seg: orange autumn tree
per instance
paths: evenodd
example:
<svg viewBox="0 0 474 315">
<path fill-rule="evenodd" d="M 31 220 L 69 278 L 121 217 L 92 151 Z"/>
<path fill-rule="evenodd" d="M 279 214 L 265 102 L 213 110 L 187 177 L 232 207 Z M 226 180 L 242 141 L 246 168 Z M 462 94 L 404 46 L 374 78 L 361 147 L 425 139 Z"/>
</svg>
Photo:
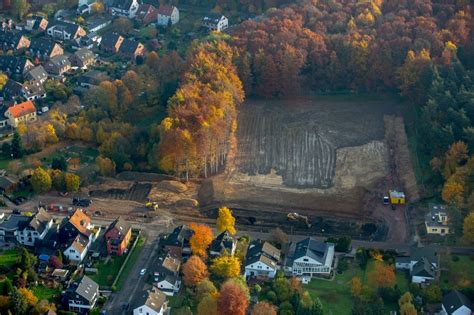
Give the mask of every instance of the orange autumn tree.
<svg viewBox="0 0 474 315">
<path fill-rule="evenodd" d="M 375 286 L 378 287 L 391 287 L 395 284 L 396 280 L 396 277 L 394 269 L 392 265 L 387 265 L 383 263 L 379 262 L 375 264 L 375 269 L 369 275 L 370 282 Z"/>
<path fill-rule="evenodd" d="M 256 304 L 253 309 L 251 315 L 275 315 L 277 314 L 275 306 L 273 306 L 273 305 L 263 301 L 261 301 Z"/>
<path fill-rule="evenodd" d="M 199 256 L 203 258 L 207 258 L 207 249 L 211 243 L 213 239 L 213 234 L 211 229 L 207 225 L 192 223 L 190 226 L 194 233 L 190 240 L 190 244 L 193 254 Z"/>
<path fill-rule="evenodd" d="M 191 256 L 183 266 L 182 269 L 183 274 L 183 278 L 185 285 L 189 287 L 197 285 L 200 282 L 208 277 L 208 272 L 207 267 L 200 257 L 196 256 Z"/>
<path fill-rule="evenodd" d="M 220 294 L 218 300 L 218 314 L 235 315 L 245 315 L 249 304 L 248 298 L 246 294 L 242 288 L 238 285 L 234 283 L 230 282 L 226 282 L 220 289 Z"/>
</svg>

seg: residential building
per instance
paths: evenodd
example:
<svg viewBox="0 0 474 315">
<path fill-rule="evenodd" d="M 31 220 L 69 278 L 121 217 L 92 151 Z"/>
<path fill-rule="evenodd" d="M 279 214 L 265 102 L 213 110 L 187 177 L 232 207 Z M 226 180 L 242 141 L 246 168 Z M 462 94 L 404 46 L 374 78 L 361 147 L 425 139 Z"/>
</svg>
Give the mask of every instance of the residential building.
<svg viewBox="0 0 474 315">
<path fill-rule="evenodd" d="M 176 6 L 166 5 L 160 5 L 160 6 L 157 12 L 157 25 L 162 26 L 166 26 L 173 25 L 179 22 L 179 11 Z"/>
<path fill-rule="evenodd" d="M 136 20 L 145 25 L 155 22 L 157 18 L 158 14 L 158 9 L 152 5 L 148 4 L 141 4 L 138 9 L 136 15 Z"/>
<path fill-rule="evenodd" d="M 77 12 L 80 14 L 91 13 L 93 5 L 97 2 L 94 0 L 79 0 L 78 3 L 78 7 Z"/>
<path fill-rule="evenodd" d="M 139 56 L 143 55 L 145 51 L 145 49 L 144 45 L 137 41 L 128 39 L 124 39 L 119 49 L 119 53 L 123 56 L 130 58 L 134 60 Z"/>
<path fill-rule="evenodd" d="M 47 94 L 43 86 L 40 82 L 36 81 L 28 81 L 30 82 L 25 82 L 22 87 L 22 95 L 26 100 L 30 100 L 31 101 L 46 98 Z"/>
<path fill-rule="evenodd" d="M 63 219 L 59 231 L 59 239 L 61 243 L 68 243 L 78 235 L 80 234 L 84 236 L 89 239 L 89 242 L 95 241 L 101 229 L 96 227 L 91 224 L 91 219 L 81 209 L 77 209 L 72 216 Z"/>
<path fill-rule="evenodd" d="M 244 275 L 247 279 L 252 278 L 259 277 L 274 278 L 278 269 L 278 265 L 281 259 L 281 252 L 267 241 L 255 240 L 250 243 L 248 248 L 244 266 L 245 270 Z"/>
<path fill-rule="evenodd" d="M 237 241 L 228 231 L 224 231 L 215 238 L 211 243 L 208 250 L 211 257 L 215 257 L 220 256 L 224 254 L 230 255 L 234 255 L 237 243 Z"/>
<path fill-rule="evenodd" d="M 116 54 L 114 53 L 118 53 L 119 50 L 121 45 L 124 40 L 125 39 L 121 36 L 117 34 L 111 33 L 109 33 L 103 36 L 102 35 L 102 39 L 100 43 L 100 49 L 106 52 Z"/>
<path fill-rule="evenodd" d="M 144 291 L 140 298 L 137 302 L 137 307 L 133 311 L 133 315 L 163 315 L 168 314 L 168 303 L 166 295 L 157 288 L 153 287 L 150 291 Z"/>
<path fill-rule="evenodd" d="M 10 79 L 9 78 L 7 82 L 4 86 L 2 90 L 2 93 L 6 101 L 7 100 L 13 100 L 18 97 L 22 95 L 23 88 L 22 84 L 14 80 Z"/>
<path fill-rule="evenodd" d="M 182 225 L 175 228 L 172 233 L 163 238 L 160 243 L 162 247 L 162 249 L 170 253 L 174 256 L 178 257 L 182 257 L 189 256 L 191 253 L 190 243 L 189 242 L 191 237 L 194 233 L 190 228 L 184 225 Z"/>
<path fill-rule="evenodd" d="M 40 37 L 42 38 L 33 38 L 30 45 L 29 50 L 30 55 L 38 58 L 42 60 L 48 60 L 53 57 L 61 55 L 64 53 L 63 48 L 52 40 L 48 38 Z"/>
<path fill-rule="evenodd" d="M 76 39 L 73 48 L 77 49 L 81 47 L 84 47 L 90 49 L 94 48 L 94 46 L 99 46 L 101 42 L 102 38 L 103 37 L 94 32 L 90 32 L 92 33 L 88 33 L 86 36 L 79 38 L 81 39 Z"/>
<path fill-rule="evenodd" d="M 181 285 L 181 281 L 179 277 L 179 272 L 181 264 L 180 258 L 169 253 L 168 253 L 158 259 L 158 265 L 154 272 L 154 281 L 157 287 L 164 293 L 169 296 L 173 296 L 174 294 L 179 292 Z"/>
<path fill-rule="evenodd" d="M 52 58 L 44 65 L 45 70 L 51 75 L 60 76 L 67 72 L 71 69 L 71 63 L 67 57 L 63 55 L 59 55 Z"/>
<path fill-rule="evenodd" d="M 210 13 L 203 18 L 203 26 L 211 31 L 217 31 L 219 32 L 224 30 L 228 28 L 228 18 L 223 15 L 214 13 Z"/>
<path fill-rule="evenodd" d="M 0 71 L 9 75 L 10 76 L 17 75 L 21 76 L 31 69 L 34 68 L 34 64 L 25 57 L 7 56 L 0 56 Z"/>
<path fill-rule="evenodd" d="M 449 234 L 448 215 L 445 206 L 441 205 L 430 205 L 430 211 L 425 217 L 425 223 L 427 234 L 445 235 Z"/>
<path fill-rule="evenodd" d="M 40 208 L 33 216 L 29 217 L 29 222 L 24 222 L 24 224 L 20 224 L 16 237 L 18 242 L 23 245 L 30 246 L 34 246 L 37 240 L 42 240 L 46 235 L 51 227 L 53 223 L 53 218 L 44 210 Z"/>
<path fill-rule="evenodd" d="M 134 18 L 138 9 L 139 5 L 138 1 L 136 0 L 115 0 L 110 8 L 110 13 L 114 16 L 119 16 L 126 17 L 132 19 Z"/>
<path fill-rule="evenodd" d="M 453 315 L 471 315 L 473 309 L 472 305 L 467 297 L 458 291 L 453 289 L 452 291 L 445 295 L 442 299 L 442 307 L 444 314 Z"/>
<path fill-rule="evenodd" d="M 10 50 L 14 51 L 15 52 L 22 49 L 27 49 L 30 45 L 30 40 L 20 32 L 18 31 L 0 31 L 0 50 L 6 52 Z"/>
<path fill-rule="evenodd" d="M 76 265 L 80 264 L 84 259 L 87 255 L 90 244 L 88 237 L 87 237 L 82 234 L 78 234 L 75 238 L 69 241 L 65 248 L 63 252 L 64 257 L 68 258 L 71 264 Z"/>
<path fill-rule="evenodd" d="M 86 48 L 82 48 L 78 50 L 68 58 L 72 66 L 78 67 L 81 68 L 86 68 L 90 65 L 94 64 L 96 60 L 94 53 L 88 49 Z"/>
<path fill-rule="evenodd" d="M 108 255 L 114 255 L 121 256 L 124 252 L 128 245 L 131 239 L 132 229 L 130 223 L 125 221 L 122 217 L 118 217 L 115 221 L 113 221 L 105 233 L 105 237 Z"/>
<path fill-rule="evenodd" d="M 406 257 L 396 257 L 395 261 L 395 265 L 396 269 L 400 270 L 404 270 L 408 271 L 411 277 L 412 283 L 424 283 L 429 282 L 437 278 L 437 273 L 439 266 L 439 257 L 434 247 L 426 246 L 428 247 L 415 248 L 417 247 L 411 248 L 411 252 L 410 256 Z"/>
<path fill-rule="evenodd" d="M 0 240 L 4 242 L 13 242 L 17 241 L 17 236 L 20 225 L 26 225 L 29 221 L 30 218 L 25 216 L 21 215 L 12 214 L 8 216 L 2 214 L 2 217 L 0 219 Z"/>
<path fill-rule="evenodd" d="M 329 276 L 332 270 L 334 258 L 335 246 L 333 243 L 327 243 L 317 240 L 312 237 L 310 237 L 298 242 L 290 244 L 285 265 L 288 272 L 297 277 L 301 277 L 304 282 L 309 281 L 310 278 L 317 276 Z"/>
<path fill-rule="evenodd" d="M 35 67 L 30 70 L 24 75 L 24 79 L 28 81 L 34 81 L 38 82 L 42 84 L 48 79 L 48 75 L 43 66 L 39 65 L 40 66 Z"/>
<path fill-rule="evenodd" d="M 5 117 L 5 113 L 8 107 L 4 105 L 3 105 L 1 106 L 0 107 L 0 128 L 5 128 L 8 126 L 8 122 L 9 120 Z M 3 192 L 2 189 L 2 185 L 7 183 L 4 183 L 1 176 L 0 177 L 0 193 Z"/>
<path fill-rule="evenodd" d="M 36 108 L 32 101 L 28 99 L 28 101 L 9 107 L 5 113 L 5 117 L 9 118 L 9 125 L 15 128 L 21 123 L 25 123 L 32 122 L 37 120 L 36 112 Z"/>
<path fill-rule="evenodd" d="M 27 19 L 25 29 L 29 31 L 38 33 L 46 30 L 48 25 L 48 20 L 41 16 L 34 15 L 28 18 Z"/>
<path fill-rule="evenodd" d="M 77 24 L 71 22 L 61 21 L 56 21 L 50 23 L 47 29 L 47 34 L 56 40 L 62 41 L 71 40 L 81 37 L 85 36 L 86 34 L 85 30 Z"/>
<path fill-rule="evenodd" d="M 11 192 L 17 187 L 18 183 L 16 180 L 7 176 L 0 176 L 0 193 L 2 194 L 6 192 L 6 193 L 10 193 Z"/>
<path fill-rule="evenodd" d="M 96 18 L 88 19 L 86 22 L 86 24 L 90 33 L 95 33 L 111 24 L 112 20 L 110 18 L 100 17 L 94 17 Z"/>
<path fill-rule="evenodd" d="M 74 283 L 65 293 L 63 297 L 66 301 L 70 311 L 74 312 L 78 314 L 88 314 L 90 310 L 94 308 L 99 297 L 99 285 L 87 276 L 83 276 L 83 277 L 79 283 Z"/>
</svg>

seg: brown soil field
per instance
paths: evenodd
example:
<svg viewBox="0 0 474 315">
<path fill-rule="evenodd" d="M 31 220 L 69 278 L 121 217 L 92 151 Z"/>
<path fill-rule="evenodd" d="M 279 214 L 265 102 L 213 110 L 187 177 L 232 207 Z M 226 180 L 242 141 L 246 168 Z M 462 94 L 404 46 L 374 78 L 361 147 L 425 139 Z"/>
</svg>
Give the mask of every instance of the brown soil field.
<svg viewBox="0 0 474 315">
<path fill-rule="evenodd" d="M 407 148 L 403 119 L 396 116 L 398 103 L 390 99 L 373 101 L 358 98 L 354 101 L 312 97 L 293 100 L 248 101 L 241 109 L 238 120 L 239 125 L 232 151 L 229 155 L 225 172 L 204 182 L 199 193 L 201 205 L 212 207 L 221 204 L 254 211 L 258 209 L 285 213 L 295 211 L 309 215 L 333 215 L 371 219 L 374 210 L 367 206 L 367 193 L 375 190 L 382 194 L 390 188 L 405 189 L 405 182 L 411 190 L 416 190 L 413 173 Z M 403 167 L 392 169 L 392 160 L 396 163 L 406 163 Z M 407 175 L 393 176 L 393 171 L 411 173 Z M 402 182 L 393 179 L 398 177 Z"/>
</svg>

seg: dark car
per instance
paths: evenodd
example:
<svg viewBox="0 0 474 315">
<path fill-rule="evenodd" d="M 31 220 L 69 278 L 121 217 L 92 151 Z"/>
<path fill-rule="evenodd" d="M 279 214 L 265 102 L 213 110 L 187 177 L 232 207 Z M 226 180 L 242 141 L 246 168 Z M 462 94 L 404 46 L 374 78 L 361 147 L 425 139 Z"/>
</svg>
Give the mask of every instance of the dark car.
<svg viewBox="0 0 474 315">
<path fill-rule="evenodd" d="M 11 212 L 14 214 L 21 214 L 21 211 L 19 209 L 15 209 Z"/>
<path fill-rule="evenodd" d="M 15 205 L 19 205 L 23 203 L 27 200 L 27 198 L 22 196 L 18 196 L 20 197 L 16 197 L 13 201 L 13 202 Z"/>
<path fill-rule="evenodd" d="M 87 207 L 91 205 L 92 204 L 92 200 L 91 199 L 83 198 L 75 198 L 77 197 L 73 198 L 73 205 L 83 207 Z"/>
</svg>

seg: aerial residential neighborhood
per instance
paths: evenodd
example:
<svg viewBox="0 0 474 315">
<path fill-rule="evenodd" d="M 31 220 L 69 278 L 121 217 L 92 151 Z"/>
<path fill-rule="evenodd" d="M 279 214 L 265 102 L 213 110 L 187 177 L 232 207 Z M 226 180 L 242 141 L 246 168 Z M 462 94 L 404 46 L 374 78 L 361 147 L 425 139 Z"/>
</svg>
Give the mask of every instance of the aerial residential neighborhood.
<svg viewBox="0 0 474 315">
<path fill-rule="evenodd" d="M 125 315 L 474 315 L 474 19 L 474 5 L 469 1 L 238 0 L 0 0 L 0 314 Z"/>
</svg>

